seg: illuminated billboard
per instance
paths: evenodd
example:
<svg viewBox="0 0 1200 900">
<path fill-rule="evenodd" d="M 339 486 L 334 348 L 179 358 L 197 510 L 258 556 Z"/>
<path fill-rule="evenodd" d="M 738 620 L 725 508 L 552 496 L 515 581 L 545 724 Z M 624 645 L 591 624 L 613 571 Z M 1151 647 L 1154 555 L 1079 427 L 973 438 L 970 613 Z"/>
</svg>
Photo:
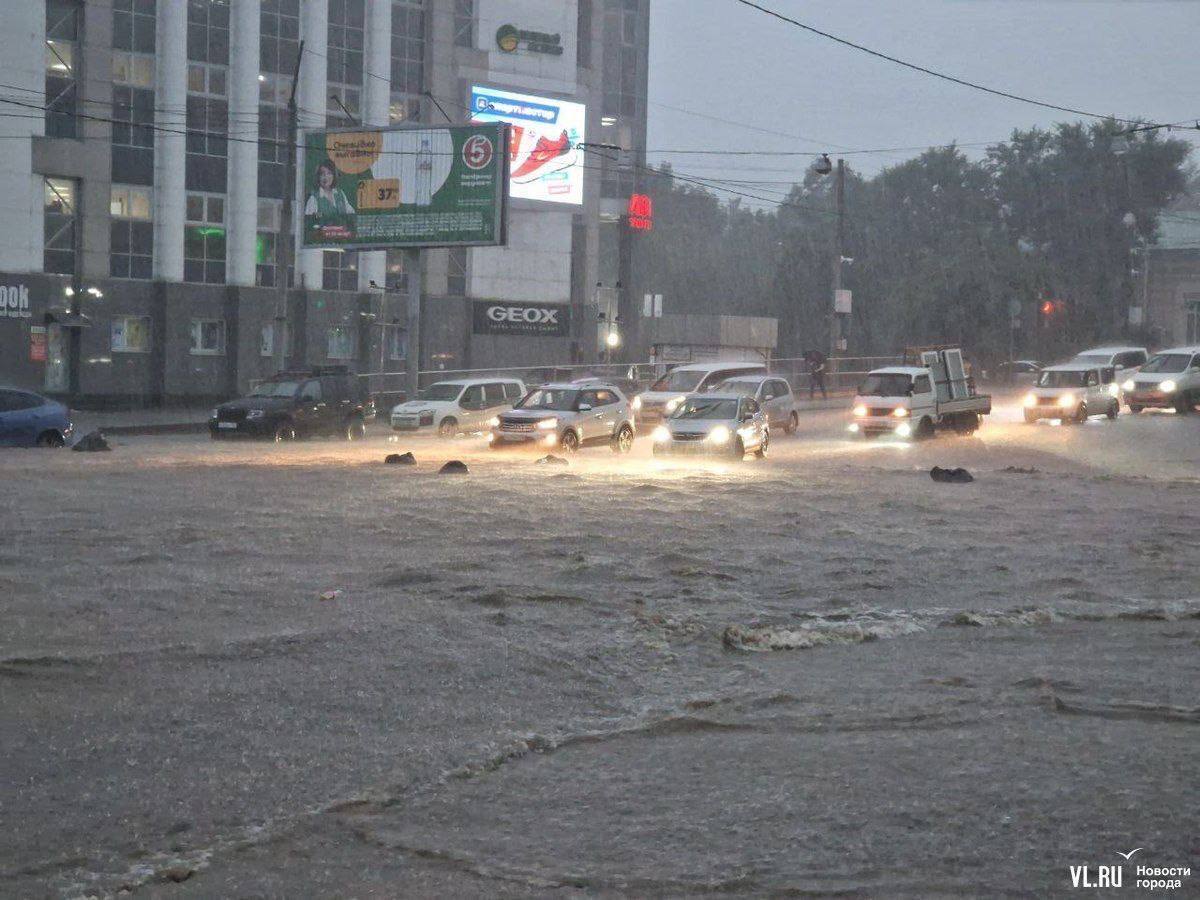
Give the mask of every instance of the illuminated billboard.
<svg viewBox="0 0 1200 900">
<path fill-rule="evenodd" d="M 504 243 L 505 183 L 504 124 L 480 123 L 454 126 L 402 126 L 385 129 L 312 130 L 305 134 L 303 172 L 306 198 L 303 207 L 303 247 L 377 248 L 470 245 L 499 245 Z"/>
<path fill-rule="evenodd" d="M 510 124 L 509 147 L 510 197 L 576 205 L 583 203 L 584 151 L 578 148 L 585 139 L 586 107 L 582 104 L 544 97 L 515 93 L 474 85 L 471 95 L 472 120 L 479 123 L 502 122 Z"/>
</svg>

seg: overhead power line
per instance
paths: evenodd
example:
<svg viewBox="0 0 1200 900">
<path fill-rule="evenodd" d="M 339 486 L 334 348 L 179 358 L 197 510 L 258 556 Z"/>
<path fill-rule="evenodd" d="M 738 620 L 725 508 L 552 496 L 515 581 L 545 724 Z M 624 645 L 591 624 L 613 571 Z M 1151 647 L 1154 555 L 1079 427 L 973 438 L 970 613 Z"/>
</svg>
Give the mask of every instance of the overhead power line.
<svg viewBox="0 0 1200 900">
<path fill-rule="evenodd" d="M 1109 119 L 1133 126 L 1145 126 L 1144 122 L 1120 118 L 1110 114 L 1098 113 L 1039 100 L 980 84 L 901 59 L 829 33 L 778 12 L 751 0 L 733 0 L 742 5 L 816 35 L 883 60 L 945 81 L 1000 97 L 1048 109 L 1096 119 Z"/>
</svg>

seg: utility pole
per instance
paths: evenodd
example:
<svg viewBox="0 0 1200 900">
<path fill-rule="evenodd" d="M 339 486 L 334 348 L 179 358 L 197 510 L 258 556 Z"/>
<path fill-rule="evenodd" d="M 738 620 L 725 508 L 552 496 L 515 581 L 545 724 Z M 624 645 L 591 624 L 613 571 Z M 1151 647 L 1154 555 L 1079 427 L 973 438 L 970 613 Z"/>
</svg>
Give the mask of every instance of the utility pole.
<svg viewBox="0 0 1200 900">
<path fill-rule="evenodd" d="M 833 290 L 830 325 L 830 346 L 829 359 L 834 358 L 839 351 L 842 334 L 842 322 L 837 307 L 837 299 L 842 288 L 842 271 L 844 248 L 845 199 L 844 195 L 845 175 L 844 159 L 838 158 L 837 163 L 837 170 L 835 190 L 837 210 L 836 238 L 833 259 Z"/>
<path fill-rule="evenodd" d="M 420 357 L 421 343 L 421 302 L 423 290 L 423 252 L 417 248 L 405 248 L 404 253 L 404 264 L 408 287 L 407 302 L 407 330 L 406 366 L 407 372 L 406 401 L 417 399 L 419 392 Z"/>
<path fill-rule="evenodd" d="M 279 239 L 276 248 L 276 278 L 277 296 L 272 345 L 275 370 L 280 372 L 287 366 L 285 333 L 288 317 L 288 274 L 294 252 L 293 206 L 295 193 L 298 129 L 296 94 L 300 67 L 304 49 L 304 41 L 300 40 L 287 108 L 288 122 L 287 150 L 281 211 Z"/>
</svg>

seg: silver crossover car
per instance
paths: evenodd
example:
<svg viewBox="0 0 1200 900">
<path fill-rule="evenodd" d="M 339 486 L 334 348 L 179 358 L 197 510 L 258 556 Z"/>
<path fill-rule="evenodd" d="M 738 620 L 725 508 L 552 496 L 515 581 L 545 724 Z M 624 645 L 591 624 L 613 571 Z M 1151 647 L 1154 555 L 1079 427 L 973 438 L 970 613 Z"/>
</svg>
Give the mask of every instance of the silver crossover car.
<svg viewBox="0 0 1200 900">
<path fill-rule="evenodd" d="M 634 437 L 634 425 L 631 404 L 616 386 L 603 384 L 547 384 L 533 390 L 507 411 L 491 420 L 488 441 L 493 449 L 518 446 L 556 448 L 569 453 L 587 445 L 608 444 L 614 452 L 627 453 L 631 450 Z"/>
<path fill-rule="evenodd" d="M 766 415 L 757 401 L 752 398 L 733 393 L 708 393 L 688 396 L 653 432 L 654 454 L 726 455 L 740 461 L 748 451 L 760 458 L 765 456 L 769 441 L 769 429 Z"/>
</svg>

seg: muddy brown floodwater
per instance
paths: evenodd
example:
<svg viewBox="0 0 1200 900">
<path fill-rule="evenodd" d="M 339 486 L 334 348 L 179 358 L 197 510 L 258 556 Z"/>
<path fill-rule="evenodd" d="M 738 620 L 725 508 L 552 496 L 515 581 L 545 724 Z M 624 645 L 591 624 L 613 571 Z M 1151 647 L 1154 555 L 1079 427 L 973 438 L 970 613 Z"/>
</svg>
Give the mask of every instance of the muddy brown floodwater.
<svg viewBox="0 0 1200 900">
<path fill-rule="evenodd" d="M 484 449 L 479 440 L 214 446 L 199 438 L 116 438 L 113 454 L 11 452 L 1 459 L 5 533 L 0 549 L 0 771 L 0 895 L 18 897 L 136 894 L 153 897 L 655 895 L 1046 896 L 1070 891 L 1070 866 L 1123 864 L 1127 886 L 1137 866 L 1190 866 L 1198 872 L 1200 745 L 1200 417 L 1141 417 L 1069 430 L 1017 425 L 1002 410 L 977 437 L 907 447 L 844 440 L 840 416 L 807 416 L 799 440 L 778 439 L 766 461 L 661 464 L 640 441 L 631 459 L 589 450 L 563 469 Z M 932 464 L 970 468 L 974 484 L 934 484 L 926 474 Z M 412 447 L 417 467 L 382 466 L 382 455 Z M 464 458 L 469 476 L 438 477 L 438 465 Z"/>
</svg>

